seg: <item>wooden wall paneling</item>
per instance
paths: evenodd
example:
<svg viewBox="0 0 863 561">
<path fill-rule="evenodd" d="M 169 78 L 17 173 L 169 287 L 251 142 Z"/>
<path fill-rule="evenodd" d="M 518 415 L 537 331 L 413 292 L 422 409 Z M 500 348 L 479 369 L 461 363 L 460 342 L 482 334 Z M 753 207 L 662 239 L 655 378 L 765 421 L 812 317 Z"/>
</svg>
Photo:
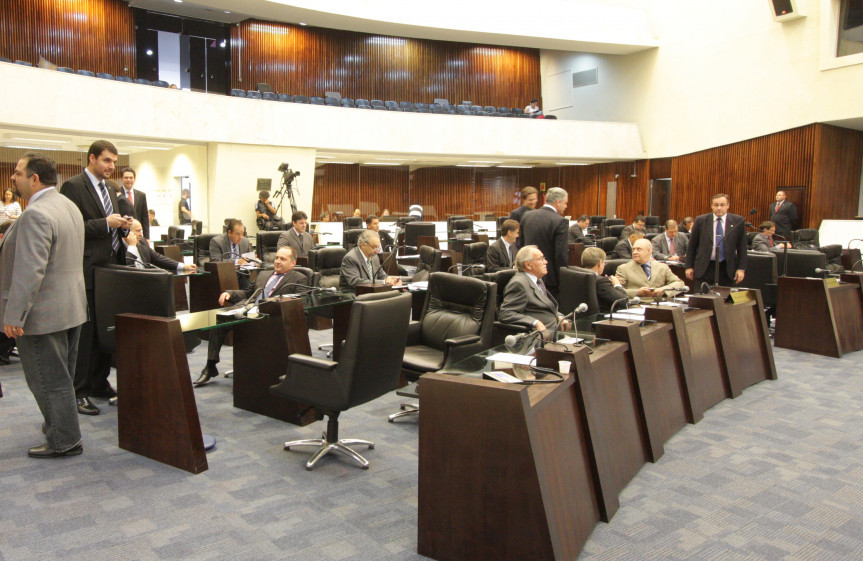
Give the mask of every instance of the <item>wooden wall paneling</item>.
<svg viewBox="0 0 863 561">
<path fill-rule="evenodd" d="M 109 73 L 113 75 L 135 76 L 135 33 L 132 12 L 127 3 L 120 0 L 78 0 L 74 1 L 36 0 L 3 1 L 3 15 L 0 19 L 0 54 L 12 60 L 22 60 L 37 64 L 40 56 L 59 66 Z"/>
<path fill-rule="evenodd" d="M 440 221 L 446 220 L 447 215 L 457 214 L 472 217 L 472 213 L 479 209 L 474 208 L 475 173 L 474 168 L 464 167 L 447 166 L 439 167 L 420 168 L 411 172 L 409 199 L 401 211 L 406 212 L 409 205 L 414 204 L 423 205 L 428 219 L 430 207 L 434 207 L 435 216 L 431 218 Z"/>
<path fill-rule="evenodd" d="M 861 165 L 863 161 L 863 132 L 824 124 L 816 124 L 814 138 L 813 179 L 808 198 L 809 211 L 807 225 L 811 228 L 818 228 L 823 219 L 853 219 L 856 214 L 860 191 Z"/>
<path fill-rule="evenodd" d="M 447 98 L 452 103 L 468 100 L 486 105 L 524 107 L 532 97 L 538 97 L 541 90 L 538 49 L 477 45 L 440 41 L 400 38 L 252 20 L 247 20 L 232 28 L 231 45 L 232 52 L 231 83 L 233 88 L 254 89 L 256 82 L 268 83 L 277 91 L 296 95 L 323 96 L 325 91 L 339 91 L 343 97 L 431 103 L 437 97 Z"/>
<path fill-rule="evenodd" d="M 392 212 L 407 212 L 410 203 L 408 198 L 410 179 L 410 174 L 408 166 L 394 166 L 390 167 L 370 166 L 360 166 L 359 173 L 359 185 L 357 191 L 359 207 L 363 213 L 364 217 L 368 215 L 372 209 L 379 214 L 380 210 L 387 208 Z M 368 206 L 371 202 L 371 209 L 363 208 Z"/>
<path fill-rule="evenodd" d="M 593 215 L 599 213 L 599 168 L 596 164 L 588 166 L 567 166 L 561 167 L 561 186 L 568 190 L 569 198 L 569 211 L 574 218 L 582 214 Z"/>
<path fill-rule="evenodd" d="M 322 212 L 326 210 L 332 214 L 337 211 L 343 211 L 349 217 L 359 202 L 357 192 L 359 185 L 360 166 L 356 164 L 326 164 L 316 168 L 315 173 L 311 219 L 316 221 Z"/>
</svg>

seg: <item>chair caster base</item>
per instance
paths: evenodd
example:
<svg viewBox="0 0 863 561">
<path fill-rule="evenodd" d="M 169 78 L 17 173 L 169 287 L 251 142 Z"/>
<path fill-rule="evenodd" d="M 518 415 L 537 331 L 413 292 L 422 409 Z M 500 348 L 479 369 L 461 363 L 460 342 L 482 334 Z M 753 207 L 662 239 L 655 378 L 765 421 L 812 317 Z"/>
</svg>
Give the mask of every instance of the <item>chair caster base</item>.
<svg viewBox="0 0 863 561">
<path fill-rule="evenodd" d="M 306 463 L 305 468 L 309 471 L 313 470 L 317 462 L 323 457 L 334 451 L 340 452 L 357 462 L 363 470 L 369 470 L 369 462 L 361 455 L 348 446 L 365 445 L 370 449 L 374 449 L 374 443 L 370 441 L 357 439 L 342 439 L 335 442 L 327 442 L 325 433 L 321 439 L 307 439 L 287 442 L 283 445 L 285 450 L 289 450 L 293 447 L 298 446 L 313 446 L 319 448 Z"/>
<path fill-rule="evenodd" d="M 419 414 L 419 404 L 403 403 L 400 406 L 401 411 L 397 413 L 392 414 L 388 416 L 388 421 L 392 423 L 396 419 L 403 417 L 411 416 Z"/>
</svg>

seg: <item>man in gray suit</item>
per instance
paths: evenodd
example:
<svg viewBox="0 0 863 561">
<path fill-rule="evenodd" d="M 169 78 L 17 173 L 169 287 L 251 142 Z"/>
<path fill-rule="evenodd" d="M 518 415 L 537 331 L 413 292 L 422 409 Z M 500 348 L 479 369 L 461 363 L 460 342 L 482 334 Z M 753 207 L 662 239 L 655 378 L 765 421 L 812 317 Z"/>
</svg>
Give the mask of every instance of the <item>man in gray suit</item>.
<svg viewBox="0 0 863 561">
<path fill-rule="evenodd" d="M 245 229 L 243 223 L 237 219 L 231 219 L 228 224 L 228 232 L 224 234 L 218 235 L 211 239 L 209 246 L 210 257 L 211 261 L 222 261 L 231 260 L 238 266 L 246 265 L 249 262 L 241 256 L 244 254 L 251 253 L 252 249 L 248 238 L 244 237 Z M 250 284 L 248 274 L 238 269 L 237 274 L 239 289 L 244 291 Z"/>
<path fill-rule="evenodd" d="M 315 248 L 315 244 L 313 238 L 307 231 L 307 216 L 305 212 L 301 211 L 293 212 L 292 219 L 292 228 L 280 234 L 277 245 L 278 248 L 289 246 L 293 248 L 298 257 L 307 257 L 309 251 Z"/>
<path fill-rule="evenodd" d="M 398 277 L 386 275 L 376 254 L 381 248 L 380 236 L 372 230 L 364 230 L 357 240 L 357 246 L 350 250 L 343 259 L 341 267 L 339 287 L 343 289 L 353 288 L 358 284 L 375 280 L 381 280 L 390 285 L 400 285 L 401 281 Z"/>
<path fill-rule="evenodd" d="M 568 233 L 568 239 L 569 243 L 583 243 L 590 246 L 595 245 L 595 241 L 590 237 L 588 237 L 588 230 L 590 221 L 590 217 L 586 215 L 581 215 L 577 220 L 575 224 L 570 227 Z"/>
<path fill-rule="evenodd" d="M 673 220 L 668 220 L 665 224 L 665 232 L 661 235 L 654 237 L 652 241 L 653 251 L 653 256 L 656 260 L 678 262 L 685 259 L 688 238 L 679 232 L 677 222 Z"/>
<path fill-rule="evenodd" d="M 539 331 L 551 329 L 562 320 L 563 316 L 558 313 L 558 304 L 542 282 L 542 278 L 548 273 L 547 262 L 541 251 L 535 246 L 529 245 L 520 249 L 516 255 L 516 266 L 518 271 L 506 286 L 503 301 L 500 308 L 499 318 L 501 322 Z M 561 328 L 566 329 L 569 322 L 561 322 Z"/>
<path fill-rule="evenodd" d="M 12 177 L 16 191 L 29 204 L 0 244 L 0 312 L 3 319 L 5 335 L 16 339 L 26 380 L 43 415 L 43 432 L 47 442 L 28 450 L 28 455 L 37 458 L 50 458 L 78 455 L 83 452 L 73 380 L 81 326 L 87 319 L 87 305 L 84 277 L 81 265 L 84 255 L 84 221 L 81 213 L 73 202 L 56 191 L 56 168 L 51 160 L 41 154 L 29 153 L 18 161 Z"/>
</svg>

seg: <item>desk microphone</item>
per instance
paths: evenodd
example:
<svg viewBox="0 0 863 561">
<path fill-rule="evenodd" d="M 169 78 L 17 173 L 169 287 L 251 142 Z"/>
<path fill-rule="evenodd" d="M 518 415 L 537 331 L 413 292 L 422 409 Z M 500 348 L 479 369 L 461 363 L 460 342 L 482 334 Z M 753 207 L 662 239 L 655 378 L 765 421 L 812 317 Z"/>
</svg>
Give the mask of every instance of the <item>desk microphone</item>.
<svg viewBox="0 0 863 561">
<path fill-rule="evenodd" d="M 391 251 L 386 259 L 382 262 L 374 273 L 374 277 L 372 278 L 373 284 L 376 284 L 377 274 L 382 270 L 383 270 L 385 265 L 395 256 L 397 252 L 397 247 L 395 251 Z"/>
<path fill-rule="evenodd" d="M 263 292 L 263 288 L 258 288 L 248 299 L 243 302 L 243 307 L 238 309 L 234 313 L 234 317 L 239 319 L 245 316 L 251 308 L 255 306 L 255 301 L 259 295 Z"/>
<path fill-rule="evenodd" d="M 703 282 L 699 288 L 702 292 L 703 294 L 708 295 L 719 295 L 719 293 L 715 292 L 710 284 L 706 282 Z"/>
<path fill-rule="evenodd" d="M 143 268 L 148 269 L 156 269 L 159 268 L 150 263 L 145 263 L 139 259 L 135 258 L 135 257 L 128 254 L 128 251 L 125 258 L 128 266 L 129 261 L 142 265 Z"/>
<path fill-rule="evenodd" d="M 522 340 L 542 337 L 543 331 L 536 330 L 516 335 L 507 335 L 505 338 L 505 345 L 510 350 L 514 350 Z M 535 347 L 538 341 L 532 341 L 531 348 Z"/>
<path fill-rule="evenodd" d="M 555 326 L 555 328 L 551 335 L 550 342 L 554 343 L 556 340 L 556 338 L 560 325 L 569 318 L 573 318 L 573 326 L 575 327 L 576 331 L 575 330 L 576 340 L 578 337 L 576 324 L 575 319 L 577 314 L 586 312 L 588 309 L 588 305 L 585 303 L 581 303 L 574 311 L 560 319 Z M 543 346 L 544 349 L 544 343 Z"/>
<path fill-rule="evenodd" d="M 641 303 L 640 297 L 637 296 L 629 300 L 628 296 L 614 301 L 611 307 L 610 314 L 610 319 L 613 319 L 614 310 L 617 304 L 621 302 L 626 302 L 626 309 L 628 309 L 630 305 L 637 305 Z"/>
<path fill-rule="evenodd" d="M 690 288 L 686 285 L 685 287 L 676 289 L 674 288 L 667 289 L 663 291 L 661 297 L 669 301 L 678 296 L 685 293 L 689 292 Z"/>
<path fill-rule="evenodd" d="M 856 241 L 859 242 L 863 242 L 863 238 L 855 238 L 850 240 L 849 241 L 846 248 L 847 249 L 851 249 L 851 243 Z"/>
<path fill-rule="evenodd" d="M 447 273 L 452 272 L 453 269 L 458 269 L 459 273 L 463 273 L 465 270 L 478 269 L 483 269 L 484 271 L 485 266 L 481 264 L 475 264 L 465 265 L 460 263 L 451 266 L 447 271 Z"/>
</svg>

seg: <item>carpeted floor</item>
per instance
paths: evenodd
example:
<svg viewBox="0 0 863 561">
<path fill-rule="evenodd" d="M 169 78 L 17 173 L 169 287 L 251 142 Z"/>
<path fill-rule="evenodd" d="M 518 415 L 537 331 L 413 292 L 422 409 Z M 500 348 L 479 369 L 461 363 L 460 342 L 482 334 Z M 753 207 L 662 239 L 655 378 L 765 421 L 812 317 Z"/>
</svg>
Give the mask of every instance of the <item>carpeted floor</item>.
<svg viewBox="0 0 863 561">
<path fill-rule="evenodd" d="M 5 398 L 0 399 L 0 560 L 69 559 L 176 559 L 397 560 L 426 559 L 417 554 L 417 422 L 412 419 L 392 425 L 385 420 L 404 398 L 388 395 L 341 415 L 341 436 L 375 440 L 375 450 L 360 450 L 372 464 L 365 472 L 340 456 L 324 459 L 312 473 L 303 468 L 307 452 L 282 450 L 284 440 L 319 436 L 325 425 L 320 422 L 301 428 L 232 408 L 231 380 L 222 378 L 195 391 L 202 429 L 218 439 L 218 447 L 208 455 L 209 470 L 196 476 L 121 450 L 116 445 L 116 409 L 97 399 L 103 415 L 81 418 L 85 449 L 83 456 L 53 460 L 29 460 L 25 449 L 41 442 L 41 417 L 23 379 L 19 363 L 0 367 Z M 761 383 L 709 410 L 700 424 L 687 426 L 665 444 L 665 454 L 657 464 L 647 464 L 623 492 L 620 509 L 610 524 L 597 525 L 579 560 L 863 560 L 863 352 L 838 360 L 775 349 L 779 381 Z M 188 357 L 194 378 L 205 362 L 206 347 L 201 345 Z M 224 348 L 220 372 L 231 368 L 230 348 Z M 330 331 L 312 332 L 314 346 L 329 339 Z"/>
</svg>

